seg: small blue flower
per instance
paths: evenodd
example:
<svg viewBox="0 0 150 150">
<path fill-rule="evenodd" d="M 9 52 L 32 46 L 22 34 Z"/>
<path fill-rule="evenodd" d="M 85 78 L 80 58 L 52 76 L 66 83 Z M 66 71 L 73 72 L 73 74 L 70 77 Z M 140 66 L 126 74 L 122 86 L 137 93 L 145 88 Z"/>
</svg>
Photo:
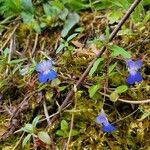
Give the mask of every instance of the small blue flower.
<svg viewBox="0 0 150 150">
<path fill-rule="evenodd" d="M 52 66 L 52 61 L 50 60 L 45 61 L 47 60 L 43 60 L 43 61 L 36 65 L 36 71 L 39 72 L 38 76 L 39 82 L 44 83 L 45 83 L 49 80 L 53 80 L 57 77 L 57 73 L 52 69 L 51 70 Z"/>
<path fill-rule="evenodd" d="M 142 61 L 141 60 L 133 61 L 131 59 L 127 59 L 129 60 L 126 60 L 127 67 L 129 72 L 129 74 L 126 80 L 127 84 L 133 84 L 137 82 L 139 83 L 140 82 L 143 80 L 142 76 L 138 70 L 142 67 Z"/>
<path fill-rule="evenodd" d="M 100 114 L 96 117 L 96 122 L 102 126 L 103 133 L 104 132 L 108 132 L 108 133 L 113 131 L 117 129 L 111 124 L 109 122 L 105 115 L 104 110 L 102 109 Z"/>
</svg>

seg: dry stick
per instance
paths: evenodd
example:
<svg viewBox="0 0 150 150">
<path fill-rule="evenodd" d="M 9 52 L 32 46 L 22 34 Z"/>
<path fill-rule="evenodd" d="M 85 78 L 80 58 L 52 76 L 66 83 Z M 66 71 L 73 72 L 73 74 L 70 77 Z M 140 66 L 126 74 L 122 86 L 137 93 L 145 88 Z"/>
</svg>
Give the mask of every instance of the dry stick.
<svg viewBox="0 0 150 150">
<path fill-rule="evenodd" d="M 25 134 L 25 133 L 24 131 L 19 140 L 19 142 L 18 140 L 15 146 L 14 146 L 12 150 L 16 150 L 18 147 Z"/>
<path fill-rule="evenodd" d="M 36 49 L 38 41 L 38 33 L 36 33 L 34 45 L 32 51 L 32 55 L 33 55 Z"/>
<path fill-rule="evenodd" d="M 12 36 L 15 32 L 19 25 L 20 24 L 17 24 L 7 39 L 3 45 L 0 49 L 0 53 L 3 49 L 4 47 L 5 49 L 5 47 L 11 38 Z"/>
<path fill-rule="evenodd" d="M 44 112 L 48 125 L 52 124 L 51 123 L 48 112 L 45 100 L 43 102 Z"/>
<path fill-rule="evenodd" d="M 135 104 L 139 104 L 150 103 L 150 99 L 143 100 L 137 101 L 127 100 L 119 98 L 118 97 L 118 101 L 125 102 L 123 103 Z M 109 95 L 102 92 L 99 92 L 100 94 L 109 98 L 110 96 Z"/>
<path fill-rule="evenodd" d="M 140 2 L 142 0 L 135 0 L 133 4 L 130 7 L 122 19 L 118 24 L 111 34 L 110 33 L 109 42 L 111 42 L 118 32 L 120 28 L 125 22 L 129 17 L 130 15 L 134 10 Z M 104 45 L 101 49 L 90 64 L 89 65 L 80 78 L 77 82 L 75 86 L 77 87 L 75 88 L 79 88 L 79 87 L 84 80 L 88 74 L 93 65 L 97 59 L 98 57 L 102 57 L 100 56 L 105 52 L 106 48 Z M 72 88 L 70 92 L 68 92 L 67 96 L 60 107 L 60 111 L 67 105 L 71 98 L 74 94 L 74 89 Z M 53 122 L 56 118 L 57 120 L 57 116 L 56 116 L 51 120 Z"/>
<path fill-rule="evenodd" d="M 106 67 L 105 80 L 104 89 L 104 93 L 106 94 L 108 86 L 109 76 L 109 65 L 111 61 L 110 57 L 108 55 L 107 57 L 108 59 L 106 63 Z M 105 100 L 105 96 L 104 97 L 104 102 Z"/>
<path fill-rule="evenodd" d="M 72 131 L 73 130 L 74 116 L 76 114 L 72 113 L 72 115 L 71 122 L 69 135 L 66 147 L 66 150 L 69 150 L 69 143 L 70 145 Z M 77 93 L 75 93 L 75 102 L 74 110 L 76 110 L 77 100 Z M 74 92 L 77 92 L 75 91 L 77 90 L 75 86 L 74 88 Z"/>
<path fill-rule="evenodd" d="M 11 40 L 10 38 L 10 43 L 9 50 L 8 59 L 7 63 L 8 65 L 10 63 L 13 49 L 14 49 L 14 44 L 13 46 L 14 43 L 13 34 Z M 7 75 L 9 70 L 9 66 L 7 65 L 6 71 L 5 70 L 5 75 Z"/>
<path fill-rule="evenodd" d="M 122 99 L 119 98 L 118 100 L 125 103 L 136 104 L 141 104 L 150 103 L 150 99 L 143 100 L 137 101 L 133 101 Z"/>
<path fill-rule="evenodd" d="M 67 143 L 66 150 L 69 150 L 69 145 L 71 140 L 71 136 L 73 128 L 74 118 L 74 112 L 72 115 L 71 122 L 69 135 Z"/>
</svg>

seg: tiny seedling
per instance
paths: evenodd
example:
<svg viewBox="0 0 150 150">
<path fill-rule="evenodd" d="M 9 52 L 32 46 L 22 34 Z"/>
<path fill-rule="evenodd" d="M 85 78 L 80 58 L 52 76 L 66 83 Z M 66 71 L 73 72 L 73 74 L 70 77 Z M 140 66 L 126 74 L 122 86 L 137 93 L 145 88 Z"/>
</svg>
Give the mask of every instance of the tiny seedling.
<svg viewBox="0 0 150 150">
<path fill-rule="evenodd" d="M 69 131 L 70 133 L 69 129 L 69 125 L 67 121 L 66 120 L 62 120 L 60 125 L 60 129 L 58 131 L 57 129 L 56 135 L 66 138 L 69 136 Z M 73 129 L 71 133 L 71 136 L 75 136 L 79 134 L 79 132 L 77 130 Z"/>
<path fill-rule="evenodd" d="M 33 138 L 38 138 L 40 140 L 44 143 L 49 145 L 50 143 L 51 145 L 51 141 L 50 137 L 47 132 L 43 131 L 38 131 L 36 127 L 37 125 L 37 124 L 42 116 L 41 115 L 36 117 L 35 117 L 31 124 L 29 123 L 25 124 L 25 126 L 15 132 L 18 132 L 23 131 L 27 133 L 27 135 L 23 140 L 22 145 L 23 149 L 31 139 L 31 138 L 35 139 Z"/>
</svg>

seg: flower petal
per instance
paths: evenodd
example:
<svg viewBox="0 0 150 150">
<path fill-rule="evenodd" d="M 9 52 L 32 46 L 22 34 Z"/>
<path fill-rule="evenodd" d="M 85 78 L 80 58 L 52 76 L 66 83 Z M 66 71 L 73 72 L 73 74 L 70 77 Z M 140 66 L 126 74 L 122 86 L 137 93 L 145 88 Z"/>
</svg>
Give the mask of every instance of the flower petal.
<svg viewBox="0 0 150 150">
<path fill-rule="evenodd" d="M 138 60 L 133 63 L 135 63 L 134 66 L 135 64 L 135 68 L 140 69 L 141 68 L 143 64 L 141 60 Z"/>
<path fill-rule="evenodd" d="M 51 68 L 51 70 L 41 73 L 40 72 L 38 76 L 39 82 L 44 83 L 45 83 L 49 80 L 53 80 L 57 77 L 57 73 L 53 70 Z"/>
<path fill-rule="evenodd" d="M 104 132 L 111 132 L 117 129 L 113 126 L 113 125 L 109 123 L 108 125 L 104 126 L 102 126 L 103 133 Z"/>
<path fill-rule="evenodd" d="M 101 125 L 101 126 L 106 125 L 109 123 L 107 118 L 106 117 L 104 112 L 102 110 L 101 112 L 96 118 L 96 122 Z"/>
<path fill-rule="evenodd" d="M 54 80 L 57 76 L 57 74 L 53 69 L 50 69 L 49 73 L 48 71 L 48 75 L 50 80 Z"/>
<path fill-rule="evenodd" d="M 39 73 L 38 77 L 39 81 L 39 82 L 44 83 L 46 83 L 48 81 L 49 77 L 48 73 Z"/>
<path fill-rule="evenodd" d="M 126 82 L 129 84 L 134 84 L 136 82 L 141 82 L 143 80 L 142 76 L 139 71 L 137 71 L 133 74 L 129 73 L 128 78 L 127 76 Z"/>
<path fill-rule="evenodd" d="M 132 66 L 133 62 L 131 59 L 127 59 L 126 61 L 125 59 L 127 67 L 130 68 Z"/>
<path fill-rule="evenodd" d="M 126 60 L 127 66 L 129 70 L 132 69 L 137 70 L 141 68 L 142 66 L 142 61 L 141 60 L 133 61 L 131 59 L 127 59 L 129 60 Z"/>
<path fill-rule="evenodd" d="M 52 61 L 50 60 L 45 61 L 47 60 L 43 60 L 43 61 L 36 65 L 36 70 L 37 72 L 41 72 L 48 71 L 52 66 Z"/>
</svg>

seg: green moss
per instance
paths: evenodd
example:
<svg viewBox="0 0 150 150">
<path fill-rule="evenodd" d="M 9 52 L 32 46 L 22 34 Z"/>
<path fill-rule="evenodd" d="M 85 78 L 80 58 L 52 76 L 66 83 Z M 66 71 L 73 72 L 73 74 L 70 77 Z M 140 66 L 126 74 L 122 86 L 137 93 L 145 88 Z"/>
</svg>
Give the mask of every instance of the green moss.
<svg viewBox="0 0 150 150">
<path fill-rule="evenodd" d="M 91 149 L 92 150 L 107 150 L 111 149 L 116 150 L 128 149 L 133 150 L 148 150 L 150 133 L 149 121 L 150 111 L 149 104 L 138 104 L 140 105 L 128 104 L 117 101 L 114 103 L 104 96 L 105 94 L 110 95 L 117 87 L 125 84 L 128 73 L 124 59 L 120 56 L 112 57 L 109 50 L 101 56 L 105 59 L 97 66 L 97 69 L 92 76 L 87 76 L 76 94 L 76 98 L 72 97 L 72 102 L 60 115 L 52 125 L 48 125 L 45 118 L 46 110 L 48 115 L 53 115 L 58 111 L 60 106 L 73 86 L 78 80 L 98 52 L 102 45 L 99 41 L 99 36 L 106 33 L 109 34 L 107 26 L 109 26 L 111 31 L 115 27 L 116 23 L 112 24 L 108 24 L 110 18 L 105 18 L 110 12 L 102 3 L 96 2 L 91 2 L 88 8 L 83 11 L 79 11 L 80 21 L 68 34 L 63 40 L 69 42 L 66 47 L 60 53 L 56 54 L 56 50 L 62 41 L 60 36 L 65 20 L 59 19 L 59 14 L 46 24 L 41 23 L 41 34 L 36 34 L 33 29 L 33 25 L 23 23 L 20 17 L 11 19 L 7 22 L 3 23 L 3 30 L 0 29 L 0 42 L 1 48 L 6 43 L 5 48 L 1 51 L 0 58 L 0 131 L 0 135 L 6 132 L 9 126 L 9 122 L 17 108 L 19 111 L 19 124 L 15 130 L 22 128 L 25 124 L 31 122 L 38 115 L 42 115 L 45 121 L 39 122 L 37 126 L 37 131 L 46 131 L 60 150 L 64 148 L 65 143 L 67 143 L 68 138 L 57 136 L 56 132 L 60 129 L 60 124 L 61 120 L 66 120 L 70 127 L 72 115 L 74 115 L 73 126 L 79 133 L 78 135 L 71 137 L 69 148 L 71 150 Z M 140 23 L 134 22 L 131 16 L 124 25 L 119 34 L 113 42 L 131 53 L 133 59 L 143 59 L 143 66 L 141 72 L 144 80 L 140 84 L 128 86 L 128 90 L 118 96 L 126 100 L 135 100 L 137 101 L 149 99 L 149 47 L 149 22 L 142 23 L 142 19 Z M 50 58 L 54 61 L 54 68 L 58 73 L 58 78 L 52 82 L 50 81 L 46 84 L 41 84 L 38 82 L 37 75 L 35 68 L 36 63 Z M 34 6 L 37 11 L 33 16 L 37 23 L 40 23 L 41 17 L 48 18 L 52 18 L 50 15 L 58 12 L 58 6 L 62 6 L 67 9 L 66 11 L 72 12 L 67 2 L 64 4 L 58 0 L 54 2 L 53 11 L 47 10 L 50 14 L 43 13 L 43 5 L 44 1 L 37 2 L 33 1 Z M 101 108 L 104 108 L 109 121 L 113 123 L 117 129 L 114 133 L 108 134 L 102 132 L 101 126 L 96 123 L 95 118 L 99 113 Z M 0 149 L 5 150 L 13 149 L 13 148 L 20 138 L 20 132 L 10 136 L 0 144 Z M 100 85 L 94 96 L 89 97 L 88 88 L 94 85 Z M 78 35 L 72 41 L 67 41 L 67 38 L 74 33 Z M 20 71 L 27 65 L 29 66 L 25 74 L 21 76 Z M 11 38 L 10 35 L 18 22 L 19 26 Z M 39 149 L 47 149 L 43 143 L 39 143 Z M 34 143 L 32 139 L 26 149 L 30 149 Z M 74 2 L 77 6 L 84 7 L 81 2 Z M 22 149 L 21 144 L 22 140 L 17 149 Z M 141 12 L 146 12 L 144 5 Z M 25 105 L 20 105 L 22 101 L 25 101 Z M 108 67 L 112 72 L 107 73 Z M 123 7 L 118 10 L 124 12 Z M 138 16 L 145 17 L 144 13 Z M 43 104 L 44 100 L 46 104 L 46 109 Z M 80 27 L 85 28 L 82 31 Z M 89 10 L 91 5 L 92 11 Z M 137 109 L 136 113 L 132 113 Z M 75 8 L 71 6 L 72 10 Z M 101 6 L 102 8 L 96 9 Z M 3 15 L 1 10 L 0 14 Z M 141 2 L 141 7 L 143 6 Z"/>
</svg>

